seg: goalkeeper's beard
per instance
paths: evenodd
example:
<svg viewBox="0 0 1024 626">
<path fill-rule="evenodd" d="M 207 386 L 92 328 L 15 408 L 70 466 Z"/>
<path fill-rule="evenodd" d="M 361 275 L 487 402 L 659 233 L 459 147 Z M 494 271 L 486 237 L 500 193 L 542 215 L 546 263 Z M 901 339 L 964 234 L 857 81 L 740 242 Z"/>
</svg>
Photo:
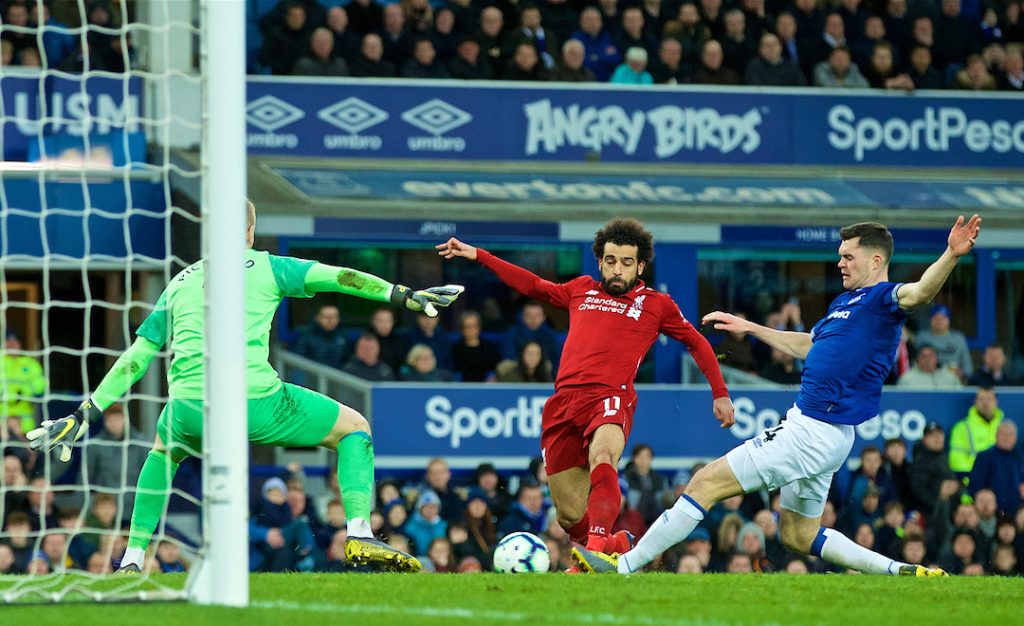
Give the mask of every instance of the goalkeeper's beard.
<svg viewBox="0 0 1024 626">
<path fill-rule="evenodd" d="M 602 279 L 602 288 L 611 295 L 616 296 L 621 296 L 629 291 L 635 286 L 637 279 L 635 278 L 631 281 L 627 282 L 620 277 L 614 277 L 611 279 Z"/>
</svg>

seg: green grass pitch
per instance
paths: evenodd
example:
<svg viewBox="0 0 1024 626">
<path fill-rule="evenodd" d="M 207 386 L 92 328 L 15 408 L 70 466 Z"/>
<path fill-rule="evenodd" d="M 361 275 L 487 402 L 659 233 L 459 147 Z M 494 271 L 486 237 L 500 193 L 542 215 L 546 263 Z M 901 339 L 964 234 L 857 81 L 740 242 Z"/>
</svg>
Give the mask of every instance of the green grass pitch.
<svg viewBox="0 0 1024 626">
<path fill-rule="evenodd" d="M 621 626 L 722 626 L 736 624 L 879 626 L 887 624 L 918 625 L 1024 624 L 1024 579 L 974 578 L 917 579 L 861 576 L 703 575 L 640 574 L 631 577 L 582 575 L 545 575 L 255 574 L 251 576 L 251 607 L 243 609 L 201 607 L 181 602 L 104 604 L 86 603 L 0 607 L 0 623 L 7 625 L 85 626 L 90 624 L 155 626 L 244 625 L 300 626 L 306 624 L 436 626 L 527 624 Z M 160 581 L 180 587 L 181 576 L 164 576 Z"/>
</svg>

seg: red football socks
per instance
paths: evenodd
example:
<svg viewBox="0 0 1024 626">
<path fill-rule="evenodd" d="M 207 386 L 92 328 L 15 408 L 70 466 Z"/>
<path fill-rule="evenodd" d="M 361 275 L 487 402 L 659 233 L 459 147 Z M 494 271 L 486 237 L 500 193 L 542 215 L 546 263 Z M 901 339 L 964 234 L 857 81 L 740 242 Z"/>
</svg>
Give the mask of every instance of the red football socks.
<svg viewBox="0 0 1024 626">
<path fill-rule="evenodd" d="M 605 551 L 611 529 L 619 512 L 621 495 L 618 479 L 618 473 L 612 465 L 604 463 L 593 469 L 590 475 L 591 481 L 591 490 L 588 501 L 587 512 L 590 522 L 586 546 L 588 550 Z"/>
<path fill-rule="evenodd" d="M 574 542 L 582 544 L 586 543 L 588 537 L 589 527 L 589 518 L 585 511 L 583 518 L 573 526 L 565 529 L 571 540 Z"/>
</svg>

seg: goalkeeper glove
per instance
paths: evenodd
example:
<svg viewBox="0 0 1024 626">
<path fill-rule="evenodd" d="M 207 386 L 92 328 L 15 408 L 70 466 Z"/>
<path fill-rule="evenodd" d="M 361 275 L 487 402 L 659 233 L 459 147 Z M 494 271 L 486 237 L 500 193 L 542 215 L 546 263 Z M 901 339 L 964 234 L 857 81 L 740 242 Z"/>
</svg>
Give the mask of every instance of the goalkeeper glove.
<svg viewBox="0 0 1024 626">
<path fill-rule="evenodd" d="M 83 437 L 88 430 L 90 420 L 100 417 L 101 413 L 93 404 L 91 400 L 85 400 L 73 414 L 58 420 L 46 420 L 41 423 L 40 427 L 28 432 L 26 436 L 30 441 L 30 447 L 38 451 L 44 449 L 48 452 L 60 447 L 60 460 L 65 463 L 70 461 L 73 443 Z"/>
<path fill-rule="evenodd" d="M 465 289 L 462 285 L 448 285 L 430 288 L 423 290 L 414 291 L 405 286 L 395 284 L 392 289 L 390 300 L 393 305 L 400 306 L 416 312 L 422 312 L 430 317 L 434 317 L 438 315 L 437 307 L 449 307 Z"/>
</svg>

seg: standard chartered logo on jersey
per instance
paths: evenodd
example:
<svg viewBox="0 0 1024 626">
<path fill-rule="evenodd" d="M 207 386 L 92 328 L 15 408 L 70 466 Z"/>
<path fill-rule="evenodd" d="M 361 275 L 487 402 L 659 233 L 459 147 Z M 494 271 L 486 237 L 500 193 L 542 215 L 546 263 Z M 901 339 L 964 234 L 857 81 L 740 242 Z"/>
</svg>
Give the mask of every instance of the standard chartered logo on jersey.
<svg viewBox="0 0 1024 626">
<path fill-rule="evenodd" d="M 425 430 L 430 437 L 447 440 L 453 450 L 459 449 L 465 440 L 477 437 L 488 439 L 508 439 L 517 438 L 536 439 L 540 437 L 542 411 L 548 395 L 518 396 L 513 406 L 488 406 L 477 409 L 465 406 L 454 406 L 448 397 L 441 395 L 434 395 L 427 400 L 424 407 L 426 417 Z"/>
<path fill-rule="evenodd" d="M 523 105 L 528 124 L 525 149 L 526 155 L 534 155 L 540 152 L 555 153 L 562 147 L 583 147 L 598 152 L 609 146 L 617 146 L 627 155 L 636 155 L 644 131 L 649 127 L 654 133 L 654 153 L 657 158 L 669 158 L 682 151 L 716 151 L 724 155 L 737 151 L 750 154 L 761 146 L 761 136 L 758 128 L 762 121 L 762 113 L 757 107 L 740 114 L 723 114 L 710 107 L 695 108 L 665 105 L 646 110 L 628 110 L 620 106 L 554 106 L 548 98 Z"/>
<path fill-rule="evenodd" d="M 831 147 L 843 151 L 852 151 L 855 160 L 861 163 L 870 152 L 881 149 L 893 152 L 947 152 L 963 148 L 975 153 L 993 152 L 1004 154 L 1012 151 L 1024 153 L 1024 119 L 1010 120 L 987 120 L 970 118 L 964 110 L 956 106 L 925 107 L 920 116 L 907 118 L 901 117 L 878 118 L 870 116 L 858 116 L 852 107 L 844 104 L 832 107 L 826 116 L 830 132 L 826 136 Z"/>
</svg>

